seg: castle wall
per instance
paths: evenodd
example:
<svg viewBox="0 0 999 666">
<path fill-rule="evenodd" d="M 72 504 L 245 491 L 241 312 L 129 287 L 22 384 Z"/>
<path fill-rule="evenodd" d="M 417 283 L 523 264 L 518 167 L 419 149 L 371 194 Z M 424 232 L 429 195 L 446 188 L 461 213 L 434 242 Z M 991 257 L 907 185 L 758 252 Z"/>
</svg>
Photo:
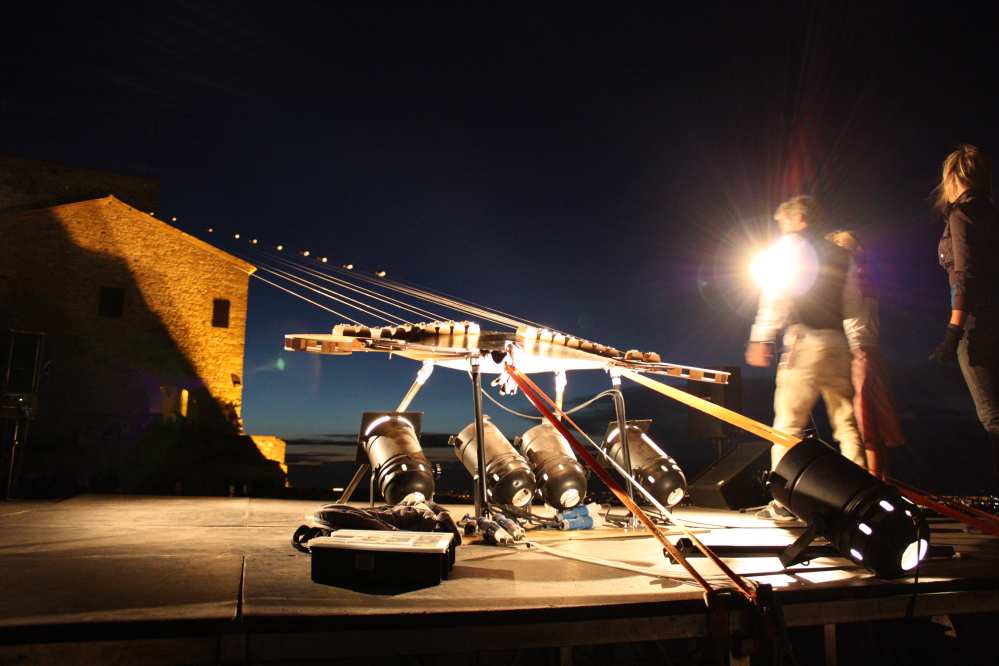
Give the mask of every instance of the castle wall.
<svg viewBox="0 0 999 666">
<path fill-rule="evenodd" d="M 251 266 L 111 197 L 0 216 L 0 327 L 46 333 L 47 368 L 39 420 L 40 427 L 44 409 L 60 418 L 50 420 L 49 429 L 64 432 L 73 426 L 96 437 L 123 434 L 159 417 L 164 401 L 159 387 L 170 386 L 189 391 L 189 419 L 224 420 L 238 432 L 241 401 L 248 281 Z M 227 327 L 212 326 L 216 300 L 229 302 Z"/>
</svg>

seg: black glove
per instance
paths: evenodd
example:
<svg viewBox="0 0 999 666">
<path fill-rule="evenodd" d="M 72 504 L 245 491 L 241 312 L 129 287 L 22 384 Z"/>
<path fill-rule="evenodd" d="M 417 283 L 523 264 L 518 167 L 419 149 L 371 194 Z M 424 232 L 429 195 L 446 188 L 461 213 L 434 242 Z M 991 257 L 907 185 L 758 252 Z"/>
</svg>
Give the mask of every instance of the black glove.
<svg viewBox="0 0 999 666">
<path fill-rule="evenodd" d="M 949 324 L 944 339 L 929 358 L 931 360 L 938 360 L 944 363 L 952 362 L 957 359 L 957 350 L 959 343 L 963 336 L 964 331 L 963 327 L 953 324 Z"/>
</svg>

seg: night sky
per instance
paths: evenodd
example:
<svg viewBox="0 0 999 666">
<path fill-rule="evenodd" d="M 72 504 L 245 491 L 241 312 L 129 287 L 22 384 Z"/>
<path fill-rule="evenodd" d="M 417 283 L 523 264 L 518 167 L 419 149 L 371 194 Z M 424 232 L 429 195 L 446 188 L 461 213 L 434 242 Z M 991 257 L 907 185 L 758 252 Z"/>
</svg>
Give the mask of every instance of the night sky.
<svg viewBox="0 0 999 666">
<path fill-rule="evenodd" d="M 746 415 L 769 422 L 773 371 L 749 369 L 741 359 L 758 296 L 745 272 L 749 259 L 777 233 L 771 215 L 778 202 L 801 192 L 819 196 L 838 227 L 854 229 L 866 240 L 881 293 L 882 338 L 909 444 L 893 453 L 894 473 L 939 492 L 993 492 L 985 437 L 957 367 L 927 362 L 949 319 L 947 280 L 934 251 L 943 226 L 928 200 L 944 157 L 962 142 L 976 144 L 999 161 L 995 28 L 986 4 L 797 2 L 601 3 L 471 2 L 224 2 L 98 3 L 19 2 L 0 8 L 0 153 L 158 178 L 161 220 L 252 261 L 233 233 L 413 282 L 617 348 L 659 352 L 665 361 L 694 366 L 742 365 Z M 380 354 L 327 357 L 282 352 L 284 333 L 327 333 L 340 319 L 258 280 L 250 281 L 243 421 L 248 432 L 303 439 L 356 434 L 362 411 L 394 410 L 421 366 Z M 471 386 L 463 373 L 438 368 L 410 409 L 425 411 L 424 431 L 453 434 L 472 421 Z M 693 474 L 714 455 L 710 444 L 686 436 L 686 408 L 628 389 L 629 416 L 663 423 L 664 446 Z M 602 372 L 570 373 L 567 400 L 578 402 L 610 385 Z M 531 425 L 486 403 L 486 408 L 511 440 Z M 610 403 L 582 419 L 601 434 L 610 415 Z M 504 404 L 530 413 L 528 401 L 518 395 Z"/>
</svg>

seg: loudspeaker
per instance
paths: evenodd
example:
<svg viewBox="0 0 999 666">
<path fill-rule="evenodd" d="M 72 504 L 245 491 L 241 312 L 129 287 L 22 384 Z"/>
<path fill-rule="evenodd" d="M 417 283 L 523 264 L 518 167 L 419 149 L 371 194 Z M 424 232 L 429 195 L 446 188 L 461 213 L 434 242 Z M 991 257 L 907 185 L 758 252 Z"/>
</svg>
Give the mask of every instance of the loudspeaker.
<svg viewBox="0 0 999 666">
<path fill-rule="evenodd" d="M 708 401 L 738 413 L 742 414 L 741 369 L 737 366 L 718 366 L 709 369 L 729 372 L 728 384 L 720 384 L 691 380 L 687 381 L 687 392 Z M 694 407 L 689 407 L 689 437 L 693 439 L 719 439 L 732 437 L 739 432 L 739 429 Z"/>
<path fill-rule="evenodd" d="M 688 487 L 688 497 L 695 506 L 706 508 L 735 510 L 768 504 L 772 497 L 766 486 L 766 479 L 770 469 L 770 454 L 771 444 L 767 442 L 749 442 L 738 444 L 696 478 Z"/>
<path fill-rule="evenodd" d="M 1 331 L 0 336 L 0 418 L 34 418 L 37 405 L 43 334 L 18 331 Z"/>
</svg>

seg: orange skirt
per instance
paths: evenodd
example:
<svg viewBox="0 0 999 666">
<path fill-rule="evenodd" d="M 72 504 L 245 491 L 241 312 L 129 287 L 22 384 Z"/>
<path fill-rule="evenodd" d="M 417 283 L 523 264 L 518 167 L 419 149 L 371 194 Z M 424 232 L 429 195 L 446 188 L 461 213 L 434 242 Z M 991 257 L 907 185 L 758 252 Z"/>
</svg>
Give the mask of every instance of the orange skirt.
<svg viewBox="0 0 999 666">
<path fill-rule="evenodd" d="M 854 405 L 858 426 L 867 449 L 873 449 L 868 443 L 883 442 L 888 448 L 904 444 L 904 437 L 894 400 L 892 387 L 886 363 L 879 347 L 862 347 L 853 350 L 852 377 L 855 390 Z"/>
</svg>

